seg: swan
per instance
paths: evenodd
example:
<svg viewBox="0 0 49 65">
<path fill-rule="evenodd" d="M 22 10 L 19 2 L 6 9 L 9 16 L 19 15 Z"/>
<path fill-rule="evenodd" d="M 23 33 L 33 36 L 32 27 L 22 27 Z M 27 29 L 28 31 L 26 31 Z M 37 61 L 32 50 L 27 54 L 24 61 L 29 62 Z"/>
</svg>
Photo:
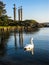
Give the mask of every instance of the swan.
<svg viewBox="0 0 49 65">
<path fill-rule="evenodd" d="M 33 38 L 31 38 L 30 44 L 27 44 L 24 48 L 24 50 L 29 51 L 33 50 L 34 48 Z"/>
</svg>

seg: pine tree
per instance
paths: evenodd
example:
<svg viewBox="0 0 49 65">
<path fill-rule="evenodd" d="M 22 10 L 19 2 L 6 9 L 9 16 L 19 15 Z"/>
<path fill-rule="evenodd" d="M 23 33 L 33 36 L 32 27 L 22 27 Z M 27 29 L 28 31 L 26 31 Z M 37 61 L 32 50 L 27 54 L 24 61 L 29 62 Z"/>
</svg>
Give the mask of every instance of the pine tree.
<svg viewBox="0 0 49 65">
<path fill-rule="evenodd" d="M 5 4 L 1 1 L 0 2 L 0 18 L 3 14 L 4 16 L 6 12 L 5 8 Z"/>
</svg>

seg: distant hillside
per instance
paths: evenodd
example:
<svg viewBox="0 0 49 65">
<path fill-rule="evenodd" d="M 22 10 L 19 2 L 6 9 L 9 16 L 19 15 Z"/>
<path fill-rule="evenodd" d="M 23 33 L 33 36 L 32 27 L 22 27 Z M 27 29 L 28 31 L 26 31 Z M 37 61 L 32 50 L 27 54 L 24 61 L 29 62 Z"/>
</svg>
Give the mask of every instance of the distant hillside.
<svg viewBox="0 0 49 65">
<path fill-rule="evenodd" d="M 49 27 L 49 22 L 44 22 L 46 23 L 41 23 L 40 22 L 39 27 Z"/>
</svg>

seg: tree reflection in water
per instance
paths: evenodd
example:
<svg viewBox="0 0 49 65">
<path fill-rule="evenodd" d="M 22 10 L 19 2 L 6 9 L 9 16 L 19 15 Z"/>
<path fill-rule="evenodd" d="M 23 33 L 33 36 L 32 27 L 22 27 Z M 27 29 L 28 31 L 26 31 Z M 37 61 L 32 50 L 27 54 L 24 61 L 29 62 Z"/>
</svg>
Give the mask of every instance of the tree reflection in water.
<svg viewBox="0 0 49 65">
<path fill-rule="evenodd" d="M 10 35 L 9 31 L 6 31 L 6 32 L 3 30 L 1 30 L 0 33 L 0 56 L 4 56 L 6 53 L 6 49 L 8 40 Z"/>
<path fill-rule="evenodd" d="M 23 48 L 23 31 L 22 27 L 19 31 L 19 42 L 20 48 Z"/>
<path fill-rule="evenodd" d="M 15 49 L 17 49 L 17 34 L 18 33 L 14 32 L 14 39 Z"/>
<path fill-rule="evenodd" d="M 12 32 L 11 32 L 7 29 L 6 31 L 2 30 L 0 32 L 0 55 L 4 55 L 6 52 L 8 40 L 10 37 Z M 19 37 L 19 47 L 22 48 L 23 48 L 23 44 L 24 46 L 23 41 L 23 33 L 24 31 L 25 32 L 27 33 L 25 34 L 31 33 L 35 33 L 34 32 L 37 33 L 35 31 L 38 31 L 38 29 L 34 29 L 33 32 L 30 31 L 28 33 L 27 29 L 26 31 L 24 30 L 23 32 L 23 30 L 22 26 L 19 31 L 18 29 L 19 33 L 14 29 L 14 33 L 13 31 L 14 35 L 14 41 L 15 49 L 17 49 L 18 45 L 18 40 Z M 19 34 L 18 38 L 17 37 L 17 32 Z"/>
</svg>

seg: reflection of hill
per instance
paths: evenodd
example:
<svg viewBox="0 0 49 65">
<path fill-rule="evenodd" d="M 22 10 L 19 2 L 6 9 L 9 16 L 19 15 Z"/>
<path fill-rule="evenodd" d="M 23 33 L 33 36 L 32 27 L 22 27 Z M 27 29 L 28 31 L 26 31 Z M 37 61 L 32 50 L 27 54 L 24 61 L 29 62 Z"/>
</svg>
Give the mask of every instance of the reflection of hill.
<svg viewBox="0 0 49 65">
<path fill-rule="evenodd" d="M 31 31 L 25 30 L 24 32 L 28 34 L 29 33 L 33 33 L 34 34 L 39 31 L 39 28 L 32 28 L 32 30 Z"/>
</svg>

